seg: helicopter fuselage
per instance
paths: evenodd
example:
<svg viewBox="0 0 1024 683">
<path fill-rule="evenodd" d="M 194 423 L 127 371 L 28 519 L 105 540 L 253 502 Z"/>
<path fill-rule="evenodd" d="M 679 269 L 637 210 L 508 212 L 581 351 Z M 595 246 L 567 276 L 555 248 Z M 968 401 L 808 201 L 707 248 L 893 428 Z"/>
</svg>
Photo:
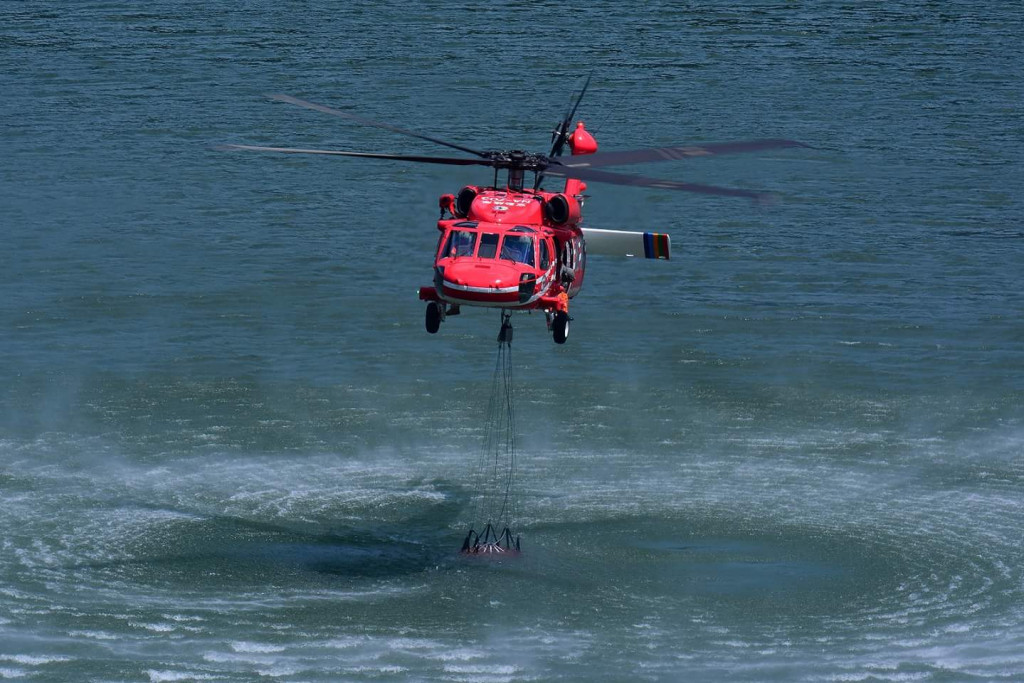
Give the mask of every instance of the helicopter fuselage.
<svg viewBox="0 0 1024 683">
<path fill-rule="evenodd" d="M 582 287 L 586 261 L 585 244 L 580 226 L 579 197 L 564 193 L 469 187 L 460 192 L 457 198 L 449 194 L 441 198 L 442 209 L 452 215 L 438 221 L 439 239 L 435 253 L 433 286 L 420 288 L 420 298 L 459 307 L 463 305 L 567 313 L 568 299 L 575 296 Z M 578 181 L 569 181 L 569 191 L 580 191 Z"/>
</svg>

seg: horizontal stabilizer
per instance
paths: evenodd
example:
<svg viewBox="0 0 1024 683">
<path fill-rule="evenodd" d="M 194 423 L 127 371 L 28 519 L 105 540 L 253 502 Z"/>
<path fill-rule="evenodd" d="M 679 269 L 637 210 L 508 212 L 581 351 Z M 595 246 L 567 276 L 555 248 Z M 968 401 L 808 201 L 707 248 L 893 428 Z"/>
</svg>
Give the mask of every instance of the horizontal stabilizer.
<svg viewBox="0 0 1024 683">
<path fill-rule="evenodd" d="M 593 254 L 619 256 L 641 256 L 651 259 L 670 259 L 670 235 L 660 233 L 619 231 L 587 228 L 582 228 L 588 254 Z"/>
</svg>

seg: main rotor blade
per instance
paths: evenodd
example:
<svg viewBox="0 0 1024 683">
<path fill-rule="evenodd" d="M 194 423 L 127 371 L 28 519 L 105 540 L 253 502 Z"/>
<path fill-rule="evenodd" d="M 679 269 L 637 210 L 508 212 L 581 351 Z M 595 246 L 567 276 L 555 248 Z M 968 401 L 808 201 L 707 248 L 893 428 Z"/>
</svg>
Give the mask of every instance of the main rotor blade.
<svg viewBox="0 0 1024 683">
<path fill-rule="evenodd" d="M 494 166 L 493 162 L 487 159 L 472 159 L 406 155 L 354 152 L 331 150 L 271 147 L 229 144 L 215 146 L 215 149 L 227 151 L 242 150 L 246 151 L 273 152 L 292 154 L 311 154 L 366 158 L 449 165 L 467 165 Z"/>
<path fill-rule="evenodd" d="M 751 152 L 764 150 L 808 146 L 797 141 L 782 139 L 766 139 L 750 141 L 683 146 L 647 148 L 627 151 L 599 153 L 571 157 L 558 160 L 562 165 L 571 168 L 583 168 L 649 162 L 679 160 L 705 156 Z"/>
<path fill-rule="evenodd" d="M 713 195 L 742 197 L 762 201 L 769 197 L 766 193 L 708 185 L 650 178 L 638 175 L 615 173 L 585 168 L 573 168 L 565 166 L 556 162 L 546 168 L 545 173 L 551 176 L 630 186 L 638 186 L 677 190 Z"/>
<path fill-rule="evenodd" d="M 428 141 L 475 155 L 481 157 L 486 157 L 484 153 L 467 147 L 405 129 L 392 125 L 368 119 L 336 109 L 283 94 L 270 94 L 266 96 L 274 100 L 292 104 L 354 121 L 366 125 L 384 129 L 404 135 Z"/>
</svg>

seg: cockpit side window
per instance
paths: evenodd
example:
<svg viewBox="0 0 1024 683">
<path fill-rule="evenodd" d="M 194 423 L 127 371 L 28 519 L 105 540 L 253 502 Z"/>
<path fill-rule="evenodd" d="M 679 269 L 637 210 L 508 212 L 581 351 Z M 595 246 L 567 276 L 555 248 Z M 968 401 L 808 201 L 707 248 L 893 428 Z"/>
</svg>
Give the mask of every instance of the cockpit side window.
<svg viewBox="0 0 1024 683">
<path fill-rule="evenodd" d="M 478 257 L 481 258 L 494 258 L 496 255 L 499 235 L 495 233 L 482 233 Z"/>
<path fill-rule="evenodd" d="M 550 258 L 547 240 L 541 238 L 540 245 L 540 268 L 546 271 L 550 265 Z"/>
<path fill-rule="evenodd" d="M 500 259 L 508 259 L 531 266 L 535 264 L 534 257 L 533 239 L 530 236 L 507 234 L 503 240 Z"/>
<path fill-rule="evenodd" d="M 461 230 L 452 230 L 449 235 L 441 254 L 442 257 L 472 256 L 474 251 L 476 241 L 477 233 L 473 231 Z"/>
</svg>

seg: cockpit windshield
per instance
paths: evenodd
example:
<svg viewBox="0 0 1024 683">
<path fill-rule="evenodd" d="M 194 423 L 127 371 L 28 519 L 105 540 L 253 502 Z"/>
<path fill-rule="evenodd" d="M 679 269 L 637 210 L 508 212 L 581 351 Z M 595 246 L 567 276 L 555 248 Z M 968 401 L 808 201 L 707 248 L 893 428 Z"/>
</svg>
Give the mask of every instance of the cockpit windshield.
<svg viewBox="0 0 1024 683">
<path fill-rule="evenodd" d="M 442 251 L 442 255 L 451 257 L 464 256 L 472 256 L 474 252 L 477 234 L 476 232 L 464 230 L 452 230 Z"/>
<path fill-rule="evenodd" d="M 479 258 L 494 258 L 497 253 L 499 235 L 495 233 L 483 233 L 481 239 L 480 247 L 478 255 Z"/>
<path fill-rule="evenodd" d="M 456 229 L 463 226 L 476 228 L 476 223 L 462 223 L 455 226 L 448 234 L 440 253 L 440 258 L 467 257 L 475 256 L 481 259 L 505 259 L 535 267 L 535 255 L 534 236 L 522 233 L 533 230 L 523 227 L 516 227 L 503 236 L 499 233 L 482 233 L 469 229 Z"/>
<path fill-rule="evenodd" d="M 507 234 L 504 238 L 501 250 L 500 259 L 508 259 L 534 267 L 534 255 L 533 240 L 530 236 L 521 235 Z"/>
</svg>

